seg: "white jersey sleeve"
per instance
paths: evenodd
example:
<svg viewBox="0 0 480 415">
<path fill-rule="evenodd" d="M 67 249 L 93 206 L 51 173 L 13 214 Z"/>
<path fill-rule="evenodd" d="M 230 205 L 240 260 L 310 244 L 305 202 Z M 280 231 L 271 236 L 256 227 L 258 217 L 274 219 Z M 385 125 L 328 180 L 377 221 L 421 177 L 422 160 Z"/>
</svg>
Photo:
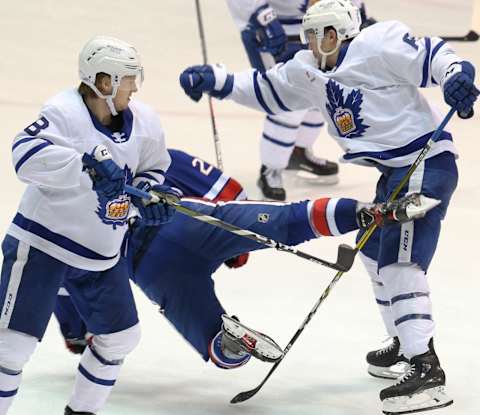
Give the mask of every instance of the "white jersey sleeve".
<svg viewBox="0 0 480 415">
<path fill-rule="evenodd" d="M 143 114 L 148 114 L 148 127 L 149 131 L 147 136 L 141 138 L 139 162 L 133 183 L 134 187 L 141 181 L 148 181 L 152 185 L 159 184 L 163 184 L 165 179 L 165 173 L 171 162 L 170 156 L 166 148 L 164 131 L 160 123 L 159 117 L 153 109 L 137 101 L 135 104 L 137 107 L 141 105 Z"/>
<path fill-rule="evenodd" d="M 381 48 L 380 55 L 384 64 L 387 69 L 399 83 L 408 83 L 415 86 L 422 87 L 428 87 L 435 86 L 441 83 L 449 66 L 455 62 L 462 61 L 453 51 L 441 38 L 435 37 L 427 37 L 417 38 L 410 34 L 410 28 L 399 22 L 393 21 L 384 23 L 383 38 L 375 40 Z"/>
<path fill-rule="evenodd" d="M 65 120 L 57 107 L 47 105 L 41 110 L 40 118 L 22 131 L 15 137 L 12 148 L 13 163 L 17 175 L 21 181 L 30 184 L 61 189 L 79 186 L 82 169 L 81 156 L 72 146 Z"/>
<path fill-rule="evenodd" d="M 252 14 L 259 8 L 269 4 L 264 0 L 227 0 L 227 4 L 230 10 L 232 16 L 239 30 L 241 31 L 245 29 Z"/>
<path fill-rule="evenodd" d="M 309 99 L 309 94 L 305 94 L 308 85 L 295 79 L 293 83 L 291 77 L 297 78 L 297 73 L 302 71 L 302 67 L 298 63 L 296 58 L 287 62 L 278 64 L 271 68 L 266 73 L 262 73 L 256 70 L 251 70 L 234 74 L 234 83 L 232 92 L 228 98 L 242 105 L 265 112 L 270 115 L 283 112 L 299 110 L 311 108 L 315 106 Z"/>
</svg>

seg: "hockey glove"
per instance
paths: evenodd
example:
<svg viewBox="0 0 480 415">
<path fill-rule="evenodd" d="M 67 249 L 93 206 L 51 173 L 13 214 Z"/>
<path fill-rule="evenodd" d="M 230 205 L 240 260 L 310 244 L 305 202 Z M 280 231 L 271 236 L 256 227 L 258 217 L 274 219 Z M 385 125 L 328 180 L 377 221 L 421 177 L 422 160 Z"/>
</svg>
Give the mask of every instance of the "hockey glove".
<svg viewBox="0 0 480 415">
<path fill-rule="evenodd" d="M 200 100 L 204 92 L 208 93 L 212 96 L 221 99 L 230 94 L 233 88 L 233 75 L 227 74 L 225 66 L 216 64 L 218 65 L 197 65 L 188 68 L 181 73 L 179 78 L 180 84 L 186 94 L 193 100 L 197 102 Z"/>
<path fill-rule="evenodd" d="M 274 57 L 281 54 L 285 49 L 287 41 L 287 37 L 284 30 L 275 13 L 271 8 L 265 5 L 255 11 L 250 18 L 247 30 L 254 32 L 261 52 L 266 52 L 272 54 Z"/>
<path fill-rule="evenodd" d="M 175 208 L 165 203 L 159 202 L 154 202 L 136 197 L 132 197 L 132 202 L 137 208 L 141 216 L 142 223 L 147 226 L 158 226 L 158 225 L 170 222 L 175 212 Z M 177 189 L 164 185 L 156 185 L 152 186 L 148 181 L 141 181 L 136 187 L 148 193 L 152 193 L 162 195 L 171 195 L 177 199 L 182 196 L 181 192 Z"/>
<path fill-rule="evenodd" d="M 464 61 L 450 65 L 443 81 L 444 98 L 447 104 L 456 109 L 460 118 L 470 118 L 473 114 L 473 105 L 479 94 L 479 90 L 474 86 L 475 69 L 471 63 L 467 61 Z"/>
<path fill-rule="evenodd" d="M 111 156 L 107 149 L 104 145 L 98 145 L 93 149 L 91 153 L 85 153 L 82 157 L 82 162 L 84 166 L 84 170 L 87 170 L 93 182 L 92 188 L 98 194 L 110 200 L 117 198 L 124 193 L 125 179 L 125 172 L 113 161 Z"/>
</svg>

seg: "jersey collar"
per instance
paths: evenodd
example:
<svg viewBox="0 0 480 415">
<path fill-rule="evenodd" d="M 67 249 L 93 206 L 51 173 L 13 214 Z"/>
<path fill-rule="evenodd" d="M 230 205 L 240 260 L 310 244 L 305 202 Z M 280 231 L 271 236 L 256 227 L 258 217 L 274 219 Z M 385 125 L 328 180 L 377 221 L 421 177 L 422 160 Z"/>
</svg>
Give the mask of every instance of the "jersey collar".
<svg viewBox="0 0 480 415">
<path fill-rule="evenodd" d="M 133 125 L 133 114 L 129 107 L 121 112 L 117 115 L 122 117 L 123 121 L 121 129 L 118 131 L 113 131 L 99 122 L 99 121 L 86 105 L 85 106 L 90 116 L 93 124 L 96 129 L 114 142 L 118 144 L 126 142 L 130 139 L 131 134 Z"/>
</svg>

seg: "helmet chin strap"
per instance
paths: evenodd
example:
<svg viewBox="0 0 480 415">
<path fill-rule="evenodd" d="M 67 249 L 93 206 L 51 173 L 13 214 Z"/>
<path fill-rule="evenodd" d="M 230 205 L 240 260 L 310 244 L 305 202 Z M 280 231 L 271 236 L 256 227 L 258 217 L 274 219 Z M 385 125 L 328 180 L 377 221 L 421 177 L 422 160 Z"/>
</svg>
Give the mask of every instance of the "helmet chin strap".
<svg viewBox="0 0 480 415">
<path fill-rule="evenodd" d="M 321 55 L 320 65 L 320 69 L 325 72 L 326 67 L 327 57 L 337 52 L 342 42 L 339 38 L 337 41 L 336 45 L 334 49 L 328 52 L 323 51 L 319 43 L 318 48 L 318 50 Z"/>
<path fill-rule="evenodd" d="M 115 108 L 113 101 L 117 93 L 118 89 L 118 85 L 114 85 L 112 90 L 112 94 L 108 95 L 106 95 L 102 94 L 98 88 L 93 84 L 89 82 L 88 85 L 96 94 L 99 98 L 104 99 L 105 99 L 108 107 L 112 115 L 114 116 L 118 115 L 118 113 Z"/>
</svg>

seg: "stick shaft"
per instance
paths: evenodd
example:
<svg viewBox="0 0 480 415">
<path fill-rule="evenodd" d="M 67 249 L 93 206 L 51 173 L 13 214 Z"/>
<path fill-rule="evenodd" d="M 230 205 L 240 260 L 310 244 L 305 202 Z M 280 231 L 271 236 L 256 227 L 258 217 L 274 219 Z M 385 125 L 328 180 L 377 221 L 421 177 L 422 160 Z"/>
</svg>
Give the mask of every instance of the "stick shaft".
<svg viewBox="0 0 480 415">
<path fill-rule="evenodd" d="M 212 131 L 215 150 L 217 166 L 220 170 L 223 170 L 223 161 L 220 141 L 216 124 L 216 120 L 213 107 L 213 102 L 212 97 L 208 96 L 208 102 L 211 124 Z M 203 60 L 203 64 L 206 65 L 208 64 L 208 60 L 206 42 L 204 29 L 202 15 L 201 11 L 200 0 L 195 0 L 196 11 L 201 48 Z"/>
</svg>

